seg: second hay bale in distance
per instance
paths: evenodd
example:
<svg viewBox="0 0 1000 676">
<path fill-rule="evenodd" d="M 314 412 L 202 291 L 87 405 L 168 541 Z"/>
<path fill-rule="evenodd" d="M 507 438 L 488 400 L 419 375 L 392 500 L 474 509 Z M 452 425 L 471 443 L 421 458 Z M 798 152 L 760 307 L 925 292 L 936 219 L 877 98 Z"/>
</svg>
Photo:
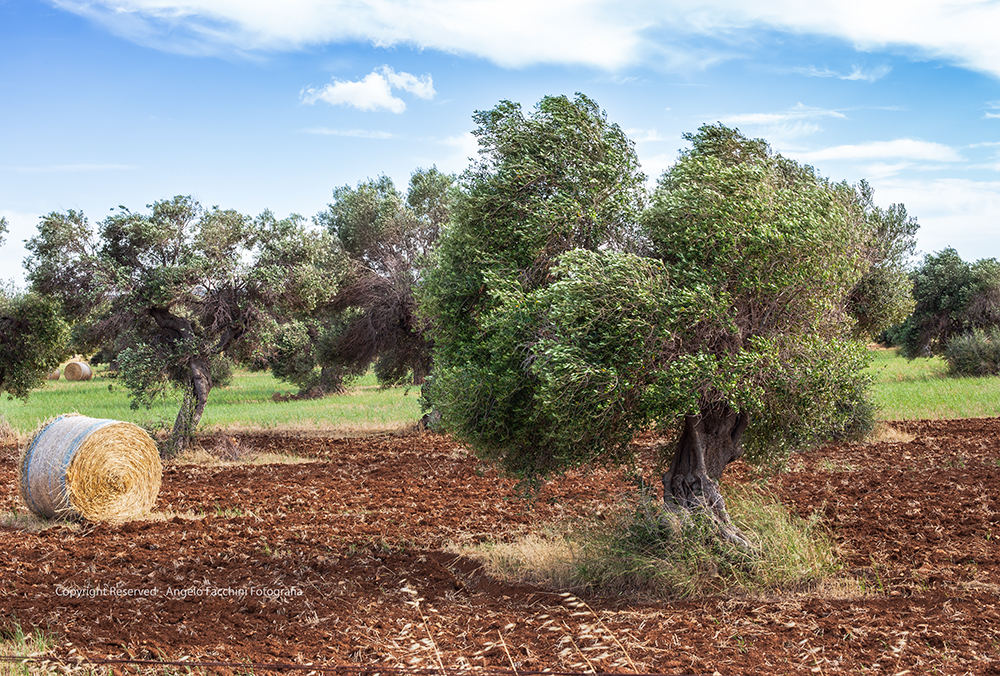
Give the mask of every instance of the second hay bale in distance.
<svg viewBox="0 0 1000 676">
<path fill-rule="evenodd" d="M 81 362 L 70 362 L 65 368 L 64 373 L 66 380 L 73 381 L 90 380 L 92 377 L 92 371 L 88 364 Z"/>
</svg>

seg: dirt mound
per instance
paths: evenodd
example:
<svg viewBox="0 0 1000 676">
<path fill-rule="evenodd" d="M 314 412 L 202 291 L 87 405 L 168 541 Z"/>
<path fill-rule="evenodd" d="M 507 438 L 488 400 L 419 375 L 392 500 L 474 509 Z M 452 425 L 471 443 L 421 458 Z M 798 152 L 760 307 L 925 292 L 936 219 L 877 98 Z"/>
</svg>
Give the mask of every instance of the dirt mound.
<svg viewBox="0 0 1000 676">
<path fill-rule="evenodd" d="M 818 512 L 841 546 L 849 575 L 864 581 L 872 593 L 844 599 L 813 594 L 761 600 L 715 597 L 676 603 L 630 603 L 590 597 L 582 607 L 539 587 L 503 584 L 484 575 L 473 562 L 445 552 L 449 543 L 509 538 L 559 516 L 589 513 L 627 487 L 621 474 L 610 471 L 573 473 L 546 484 L 538 496 L 526 496 L 448 437 L 431 433 L 354 439 L 297 438 L 284 435 L 242 435 L 238 443 L 259 452 L 314 458 L 315 463 L 220 466 L 167 464 L 156 509 L 161 519 L 120 525 L 61 525 L 36 533 L 0 526 L 0 614 L 58 634 L 58 653 L 158 659 L 190 658 L 248 663 L 383 664 L 387 666 L 510 667 L 510 658 L 522 669 L 772 674 L 777 673 L 989 673 L 998 666 L 1000 579 L 998 481 L 1000 477 L 1000 420 L 893 423 L 915 438 L 911 442 L 832 446 L 794 459 L 789 471 L 770 480 L 770 488 L 803 516 Z M 0 452 L 0 513 L 9 514 L 18 505 L 14 454 Z M 736 466 L 727 476 L 735 482 L 752 473 Z"/>
</svg>

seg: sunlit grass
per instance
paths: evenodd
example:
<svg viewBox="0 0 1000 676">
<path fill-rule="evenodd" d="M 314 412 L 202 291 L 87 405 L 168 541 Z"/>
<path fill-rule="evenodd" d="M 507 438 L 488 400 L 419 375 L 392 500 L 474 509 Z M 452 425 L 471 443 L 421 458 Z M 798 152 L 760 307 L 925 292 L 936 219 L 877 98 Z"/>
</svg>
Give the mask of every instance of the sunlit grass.
<svg viewBox="0 0 1000 676">
<path fill-rule="evenodd" d="M 295 393 L 295 388 L 274 378 L 269 374 L 237 370 L 229 387 L 212 389 L 198 432 L 226 429 L 232 430 L 283 429 L 359 432 L 405 428 L 419 420 L 419 388 L 379 388 L 373 375 L 367 375 L 352 384 L 347 394 L 311 400 L 274 401 L 273 394 L 288 395 Z M 171 427 L 180 407 L 180 393 L 172 392 L 149 409 L 132 410 L 127 390 L 115 379 L 109 378 L 103 368 L 97 366 L 93 380 L 83 382 L 51 381 L 32 393 L 27 401 L 0 399 L 0 414 L 22 435 L 28 434 L 44 421 L 64 413 L 75 412 L 92 417 L 128 421 L 148 428 Z"/>
<path fill-rule="evenodd" d="M 875 351 L 873 364 L 870 368 L 876 378 L 874 390 L 876 403 L 879 408 L 878 417 L 884 420 L 945 419 L 980 417 L 994 417 L 1000 415 L 1000 377 L 956 377 L 948 375 L 948 364 L 939 357 L 915 359 L 911 361 L 899 356 L 897 349 L 880 349 Z"/>
</svg>

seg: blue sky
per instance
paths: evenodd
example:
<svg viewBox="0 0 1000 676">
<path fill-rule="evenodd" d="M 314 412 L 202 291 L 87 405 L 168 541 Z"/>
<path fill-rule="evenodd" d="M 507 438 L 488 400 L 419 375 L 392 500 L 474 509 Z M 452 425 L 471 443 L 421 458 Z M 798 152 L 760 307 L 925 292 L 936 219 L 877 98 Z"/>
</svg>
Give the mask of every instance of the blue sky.
<svg viewBox="0 0 1000 676">
<path fill-rule="evenodd" d="M 971 0 L 909 2 L 764 0 L 753 7 L 744 0 L 544 0 L 282 0 L 0 0 L 0 213 L 12 230 L 0 252 L 0 279 L 21 280 L 22 240 L 31 237 L 41 214 L 81 209 L 94 225 L 119 204 L 139 211 L 155 200 L 188 193 L 202 202 L 254 215 L 264 210 L 311 217 L 326 207 L 333 189 L 385 173 L 403 190 L 413 169 L 432 166 L 459 173 L 475 153 L 471 116 L 508 98 L 530 109 L 543 95 L 585 93 L 630 135 L 651 182 L 676 159 L 684 133 L 717 120 L 769 141 L 776 150 L 807 163 L 834 180 L 869 180 L 881 206 L 901 201 L 921 225 L 918 248 L 925 254 L 953 245 L 967 261 L 1000 254 L 1000 3 Z"/>
</svg>

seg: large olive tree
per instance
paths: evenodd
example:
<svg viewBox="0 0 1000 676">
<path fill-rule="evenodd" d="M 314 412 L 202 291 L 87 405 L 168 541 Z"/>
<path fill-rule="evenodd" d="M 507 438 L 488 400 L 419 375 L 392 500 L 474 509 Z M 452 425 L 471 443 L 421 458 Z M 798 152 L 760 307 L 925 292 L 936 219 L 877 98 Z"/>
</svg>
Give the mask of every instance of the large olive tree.
<svg viewBox="0 0 1000 676">
<path fill-rule="evenodd" d="M 853 188 L 821 179 L 814 171 L 773 153 L 764 141 L 748 139 L 722 125 L 705 127 L 687 138 L 693 145 L 661 179 L 650 207 L 641 214 L 641 179 L 630 143 L 590 100 L 547 97 L 529 119 L 510 103 L 478 116 L 482 160 L 463 177 L 467 193 L 441 246 L 440 267 L 426 284 L 424 309 L 435 319 L 436 365 L 430 397 L 449 429 L 513 472 L 528 476 L 585 463 L 625 460 L 635 431 L 657 425 L 677 441 L 665 449 L 670 468 L 663 474 L 664 502 L 681 512 L 703 511 L 716 521 L 721 535 L 744 546 L 748 542 L 731 524 L 717 484 L 727 464 L 744 454 L 747 440 L 756 457 L 863 426 L 867 410 L 866 352 L 851 296 L 875 262 L 888 258 L 876 251 L 878 224 Z M 895 318 L 905 311 L 905 293 L 892 293 L 902 307 L 882 313 Z"/>
</svg>

